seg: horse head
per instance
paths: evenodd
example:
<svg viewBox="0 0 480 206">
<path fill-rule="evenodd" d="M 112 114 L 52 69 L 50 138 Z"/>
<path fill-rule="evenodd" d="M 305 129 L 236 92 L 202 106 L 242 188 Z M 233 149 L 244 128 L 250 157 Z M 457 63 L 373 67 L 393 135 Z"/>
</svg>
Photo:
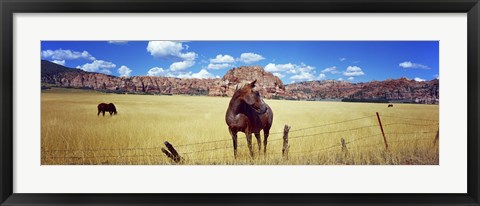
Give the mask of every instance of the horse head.
<svg viewBox="0 0 480 206">
<path fill-rule="evenodd" d="M 112 113 L 115 114 L 116 116 L 117 112 L 115 105 L 113 103 L 109 103 L 108 106 L 110 111 L 114 112 Z"/>
<path fill-rule="evenodd" d="M 257 113 L 262 114 L 266 112 L 267 111 L 267 107 L 266 105 L 260 96 L 259 92 L 258 91 L 253 88 L 255 88 L 255 84 L 257 80 L 254 80 L 253 82 L 246 84 L 241 88 L 239 90 L 240 94 L 241 92 L 240 98 L 248 105 L 254 109 Z"/>
</svg>

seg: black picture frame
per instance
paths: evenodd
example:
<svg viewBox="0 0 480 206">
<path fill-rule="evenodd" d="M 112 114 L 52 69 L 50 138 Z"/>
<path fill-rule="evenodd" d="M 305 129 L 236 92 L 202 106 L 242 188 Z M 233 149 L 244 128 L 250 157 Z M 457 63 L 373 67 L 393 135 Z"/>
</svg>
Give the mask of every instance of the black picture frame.
<svg viewBox="0 0 480 206">
<path fill-rule="evenodd" d="M 0 46 L 1 77 L 0 108 L 1 117 L 0 140 L 0 185 L 1 205 L 159 205 L 304 205 L 371 205 L 375 204 L 402 205 L 480 205 L 479 194 L 479 124 L 478 119 L 479 79 L 479 50 L 480 46 L 479 35 L 479 18 L 480 9 L 479 0 L 368 0 L 258 0 L 254 1 L 240 0 L 221 1 L 221 0 L 82 0 L 0 0 L 1 19 Z M 258 12 L 273 13 L 308 13 L 312 12 L 359 13 L 467 13 L 468 37 L 468 171 L 467 194 L 273 194 L 269 193 L 261 194 L 108 194 L 27 194 L 13 193 L 13 111 L 15 104 L 13 100 L 13 14 L 18 13 L 118 13 L 147 13 L 154 12 L 177 13 L 201 13 L 205 12 L 222 13 L 254 13 Z"/>
</svg>

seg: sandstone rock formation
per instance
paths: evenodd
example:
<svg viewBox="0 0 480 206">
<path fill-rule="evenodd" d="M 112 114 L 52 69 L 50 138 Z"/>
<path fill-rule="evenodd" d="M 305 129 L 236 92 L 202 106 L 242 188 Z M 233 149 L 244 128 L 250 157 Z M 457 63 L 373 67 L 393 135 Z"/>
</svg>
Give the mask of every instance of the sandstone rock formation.
<svg viewBox="0 0 480 206">
<path fill-rule="evenodd" d="M 431 104 L 438 103 L 439 99 L 439 80 L 435 79 L 430 81 L 419 82 L 405 78 L 398 79 L 388 79 L 384 81 L 374 81 L 363 83 L 355 83 L 355 84 L 344 81 L 328 80 L 303 82 L 286 85 L 287 97 L 294 99 L 342 99 L 346 98 L 355 99 L 382 99 L 391 101 L 425 103 Z"/>
<path fill-rule="evenodd" d="M 425 103 L 431 104 L 439 102 L 439 79 L 421 82 L 404 78 L 396 79 L 388 79 L 384 81 L 375 81 L 363 83 L 350 83 L 345 81 L 327 80 L 302 82 L 286 85 L 277 77 L 258 66 L 244 66 L 231 69 L 220 79 L 195 79 L 153 76 L 117 77 L 110 75 L 88 72 L 82 70 L 69 68 L 42 60 L 41 65 L 41 83 L 52 85 L 60 87 L 67 87 L 97 90 L 107 92 L 149 94 L 175 94 L 221 96 L 232 96 L 235 90 L 236 85 L 245 81 L 249 82 L 257 79 L 257 88 L 262 96 L 268 99 L 322 100 L 360 99 L 380 99 L 394 101 Z"/>
<path fill-rule="evenodd" d="M 237 85 L 242 83 L 246 81 L 249 82 L 257 79 L 256 88 L 260 93 L 264 97 L 269 99 L 271 98 L 285 95 L 285 88 L 281 80 L 276 76 L 269 72 L 264 71 L 264 69 L 260 67 L 256 66 L 251 67 L 243 66 L 242 67 L 234 68 L 230 70 L 223 76 L 221 85 L 223 86 L 222 93 L 224 90 L 223 96 L 232 96 L 235 91 Z"/>
</svg>

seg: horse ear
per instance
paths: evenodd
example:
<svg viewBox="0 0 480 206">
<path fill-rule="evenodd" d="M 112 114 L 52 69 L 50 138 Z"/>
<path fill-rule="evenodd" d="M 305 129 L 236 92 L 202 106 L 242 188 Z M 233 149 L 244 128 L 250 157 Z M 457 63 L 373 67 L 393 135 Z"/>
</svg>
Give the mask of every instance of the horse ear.
<svg viewBox="0 0 480 206">
<path fill-rule="evenodd" d="M 255 79 L 254 81 L 250 83 L 250 85 L 252 88 L 255 87 L 255 84 L 257 80 Z"/>
</svg>

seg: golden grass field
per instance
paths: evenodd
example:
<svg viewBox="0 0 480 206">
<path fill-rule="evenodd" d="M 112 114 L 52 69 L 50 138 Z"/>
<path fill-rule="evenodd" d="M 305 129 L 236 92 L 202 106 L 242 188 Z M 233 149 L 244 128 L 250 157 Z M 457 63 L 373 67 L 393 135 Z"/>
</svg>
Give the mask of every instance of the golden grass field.
<svg viewBox="0 0 480 206">
<path fill-rule="evenodd" d="M 258 146 L 254 136 L 253 141 L 255 158 L 251 159 L 248 150 L 244 133 L 239 133 L 238 159 L 234 159 L 231 139 L 225 121 L 225 114 L 230 98 L 197 96 L 120 95 L 73 89 L 52 88 L 41 92 L 41 129 L 42 165 L 100 164 L 141 165 L 155 165 L 176 164 L 163 154 L 159 148 L 165 147 L 163 142 L 168 141 L 173 144 L 183 158 L 180 164 L 193 165 L 228 165 L 232 164 L 279 165 L 398 165 L 417 164 L 437 165 L 439 161 L 438 143 L 434 142 L 438 127 L 439 105 L 394 104 L 394 108 L 387 108 L 387 104 L 269 100 L 264 100 L 273 110 L 274 118 L 268 143 L 266 155 L 257 152 Z M 97 116 L 97 105 L 102 102 L 115 103 L 119 115 L 111 116 L 107 112 L 105 117 Z M 285 124 L 290 125 L 289 142 L 289 159 L 282 158 L 283 128 Z M 389 146 L 386 151 L 375 112 L 379 112 Z M 343 151 L 340 143 L 340 138 L 345 138 L 347 149 Z"/>
</svg>

